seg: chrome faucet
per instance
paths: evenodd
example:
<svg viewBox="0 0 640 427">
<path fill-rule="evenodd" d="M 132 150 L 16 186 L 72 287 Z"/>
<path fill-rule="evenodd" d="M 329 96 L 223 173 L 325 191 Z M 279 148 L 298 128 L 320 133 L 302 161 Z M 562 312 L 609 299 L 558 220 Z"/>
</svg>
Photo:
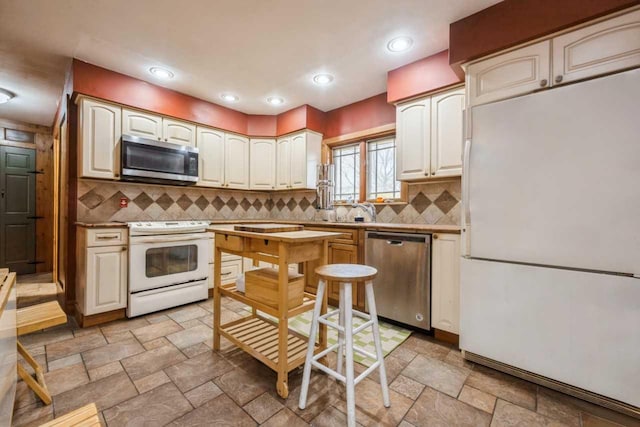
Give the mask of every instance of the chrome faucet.
<svg viewBox="0 0 640 427">
<path fill-rule="evenodd" d="M 376 210 L 374 205 L 370 202 L 358 203 L 355 202 L 350 205 L 354 208 L 361 208 L 367 212 L 370 216 L 372 222 L 376 222 Z"/>
</svg>

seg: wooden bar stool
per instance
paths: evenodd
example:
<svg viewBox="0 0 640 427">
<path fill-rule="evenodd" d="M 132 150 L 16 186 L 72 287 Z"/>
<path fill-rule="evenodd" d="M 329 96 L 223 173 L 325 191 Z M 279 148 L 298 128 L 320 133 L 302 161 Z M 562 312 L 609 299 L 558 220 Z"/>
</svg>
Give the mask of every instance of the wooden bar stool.
<svg viewBox="0 0 640 427">
<path fill-rule="evenodd" d="M 331 264 L 316 268 L 315 273 L 320 277 L 317 292 L 310 333 L 299 403 L 301 410 L 306 407 L 307 396 L 312 365 L 346 384 L 348 426 L 355 426 L 355 385 L 378 368 L 379 372 L 384 407 L 390 407 L 388 387 L 380 336 L 372 280 L 377 274 L 377 270 L 370 266 L 354 264 Z M 314 356 L 314 346 L 319 323 L 322 323 L 338 331 L 338 342 Z M 339 295 L 339 309 L 320 316 L 320 312 L 327 280 L 338 282 L 340 286 Z M 370 314 L 363 313 L 352 309 L 352 287 L 354 282 L 365 281 L 366 300 Z M 354 345 L 353 336 L 368 327 L 372 327 L 376 352 L 375 355 Z M 353 351 L 355 351 L 375 361 L 371 366 L 354 379 Z M 317 361 L 336 349 L 338 353 L 336 370 L 330 369 Z M 353 315 L 366 319 L 363 324 L 353 329 Z M 339 325 L 327 319 L 339 312 Z M 346 368 L 343 376 L 343 352 L 346 353 Z"/>
<path fill-rule="evenodd" d="M 20 336 L 47 328 L 67 323 L 67 318 L 57 301 L 52 301 L 23 308 L 17 310 L 17 335 Z M 24 359 L 33 369 L 35 373 L 35 379 L 26 371 L 20 363 L 17 364 L 17 368 L 18 374 L 43 402 L 46 405 L 50 405 L 52 400 L 44 379 L 44 375 L 41 367 L 26 349 L 18 339 L 17 344 L 17 350 Z"/>
</svg>

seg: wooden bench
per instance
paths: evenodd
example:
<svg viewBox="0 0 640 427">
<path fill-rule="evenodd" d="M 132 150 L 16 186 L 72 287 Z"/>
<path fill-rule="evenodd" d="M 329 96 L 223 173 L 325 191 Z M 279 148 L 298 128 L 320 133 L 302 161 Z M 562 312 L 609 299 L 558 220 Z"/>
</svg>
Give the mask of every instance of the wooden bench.
<svg viewBox="0 0 640 427">
<path fill-rule="evenodd" d="M 77 427 L 102 426 L 98 414 L 96 404 L 92 403 L 85 406 L 59 417 L 40 426 L 41 427 L 70 427 L 72 426 Z"/>
<path fill-rule="evenodd" d="M 20 336 L 51 327 L 61 325 L 67 323 L 67 316 L 56 300 L 55 301 L 39 304 L 23 308 L 17 310 L 17 335 Z M 17 344 L 17 351 L 33 369 L 35 373 L 35 379 L 28 373 L 20 363 L 17 364 L 17 373 L 46 405 L 51 404 L 52 400 L 46 385 L 42 368 L 26 349 L 18 339 Z"/>
</svg>

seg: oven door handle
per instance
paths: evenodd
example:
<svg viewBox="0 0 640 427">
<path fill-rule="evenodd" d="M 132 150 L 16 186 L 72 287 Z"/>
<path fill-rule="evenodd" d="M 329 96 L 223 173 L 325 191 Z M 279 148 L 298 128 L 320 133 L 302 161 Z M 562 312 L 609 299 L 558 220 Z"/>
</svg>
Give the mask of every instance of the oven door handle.
<svg viewBox="0 0 640 427">
<path fill-rule="evenodd" d="M 189 241 L 207 240 L 211 238 L 205 233 L 200 233 L 196 234 L 187 234 L 167 235 L 145 236 L 130 236 L 130 244 L 132 245 L 150 243 L 165 243 Z"/>
</svg>

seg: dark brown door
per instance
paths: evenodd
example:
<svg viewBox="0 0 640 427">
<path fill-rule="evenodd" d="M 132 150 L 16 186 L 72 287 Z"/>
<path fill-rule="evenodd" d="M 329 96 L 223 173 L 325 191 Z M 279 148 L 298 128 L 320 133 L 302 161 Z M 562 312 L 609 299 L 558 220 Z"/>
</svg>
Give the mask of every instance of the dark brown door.
<svg viewBox="0 0 640 427">
<path fill-rule="evenodd" d="M 35 150 L 5 146 L 0 146 L 0 267 L 6 267 L 18 274 L 35 273 Z"/>
</svg>

